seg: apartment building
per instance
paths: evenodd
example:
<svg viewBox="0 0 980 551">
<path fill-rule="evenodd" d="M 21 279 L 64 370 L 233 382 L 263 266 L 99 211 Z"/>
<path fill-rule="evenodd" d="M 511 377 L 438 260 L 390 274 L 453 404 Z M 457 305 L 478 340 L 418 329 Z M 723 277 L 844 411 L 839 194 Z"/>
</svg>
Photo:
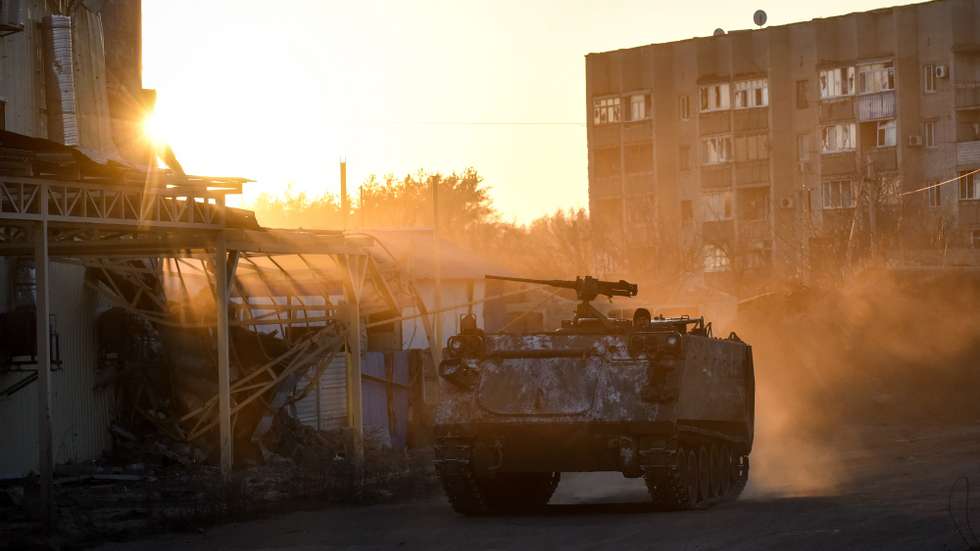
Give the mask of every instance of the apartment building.
<svg viewBox="0 0 980 551">
<path fill-rule="evenodd" d="M 854 252 L 855 235 L 864 235 L 865 250 L 876 244 L 896 250 L 960 250 L 975 261 L 980 241 L 980 173 L 921 192 L 916 190 L 980 169 L 980 0 L 940 0 L 754 30 L 717 32 L 712 36 L 586 55 L 590 209 L 599 230 L 621 238 L 633 256 L 662 250 L 666 241 L 692 250 L 705 277 L 728 283 L 737 275 L 808 277 L 815 267 Z M 886 239 L 885 226 L 898 232 Z"/>
</svg>

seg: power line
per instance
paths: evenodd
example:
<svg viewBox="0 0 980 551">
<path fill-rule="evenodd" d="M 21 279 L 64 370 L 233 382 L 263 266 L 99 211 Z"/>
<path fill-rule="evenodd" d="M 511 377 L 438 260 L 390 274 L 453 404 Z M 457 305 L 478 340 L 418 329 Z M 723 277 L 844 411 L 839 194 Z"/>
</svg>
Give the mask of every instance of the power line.
<svg viewBox="0 0 980 551">
<path fill-rule="evenodd" d="M 915 190 L 904 192 L 897 195 L 900 197 L 921 192 L 942 186 L 946 184 L 954 182 L 966 177 L 979 173 L 980 173 L 980 169 L 976 169 L 971 171 L 938 183 L 927 186 Z"/>
</svg>

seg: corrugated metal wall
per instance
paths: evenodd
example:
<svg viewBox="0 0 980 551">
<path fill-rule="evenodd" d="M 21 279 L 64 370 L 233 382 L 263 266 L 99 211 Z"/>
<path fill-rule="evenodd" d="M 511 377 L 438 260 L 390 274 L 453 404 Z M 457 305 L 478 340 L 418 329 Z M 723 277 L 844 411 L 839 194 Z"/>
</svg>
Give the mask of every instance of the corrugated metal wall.
<svg viewBox="0 0 980 551">
<path fill-rule="evenodd" d="M 301 400 L 294 404 L 294 416 L 304 424 L 322 430 L 331 430 L 343 428 L 347 422 L 346 354 L 337 354 L 321 375 L 319 387 L 319 413 L 316 389 Z M 314 376 L 312 369 L 298 384 L 297 388 L 304 388 Z M 317 423 L 319 417 L 319 427 Z"/>
<path fill-rule="evenodd" d="M 108 429 L 112 415 L 113 393 L 112 388 L 96 389 L 96 346 L 95 323 L 99 308 L 99 302 L 93 291 L 84 287 L 84 267 L 52 262 L 50 274 L 51 311 L 55 317 L 56 328 L 60 335 L 61 369 L 52 373 L 52 400 L 53 444 L 56 463 L 79 462 L 97 458 L 112 445 Z M 37 470 L 38 443 L 37 438 L 37 383 L 23 389 L 8 399 L 0 402 L 0 478 L 19 477 Z M 0 385 L 9 385 L 25 373 L 0 375 Z M 3 272 L 6 280 L 6 265 L 0 264 Z"/>
</svg>

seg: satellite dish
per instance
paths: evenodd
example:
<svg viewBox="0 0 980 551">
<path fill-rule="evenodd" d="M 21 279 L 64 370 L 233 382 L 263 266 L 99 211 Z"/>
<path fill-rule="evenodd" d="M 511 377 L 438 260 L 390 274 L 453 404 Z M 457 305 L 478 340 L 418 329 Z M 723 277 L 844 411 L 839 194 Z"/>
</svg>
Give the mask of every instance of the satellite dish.
<svg viewBox="0 0 980 551">
<path fill-rule="evenodd" d="M 761 27 L 766 24 L 767 18 L 767 14 L 762 9 L 754 11 L 753 20 L 756 25 Z"/>
<path fill-rule="evenodd" d="M 721 36 L 725 34 L 725 31 L 721 28 L 716 28 L 713 33 L 713 36 Z"/>
</svg>

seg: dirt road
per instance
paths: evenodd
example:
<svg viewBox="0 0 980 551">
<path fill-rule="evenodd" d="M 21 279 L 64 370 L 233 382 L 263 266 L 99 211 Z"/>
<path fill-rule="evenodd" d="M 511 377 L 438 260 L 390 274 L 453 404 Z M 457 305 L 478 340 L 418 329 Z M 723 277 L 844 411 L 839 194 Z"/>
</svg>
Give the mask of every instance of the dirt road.
<svg viewBox="0 0 980 551">
<path fill-rule="evenodd" d="M 967 532 L 963 481 L 951 494 L 950 487 L 958 477 L 968 476 L 976 490 L 971 497 L 973 530 L 980 532 L 980 421 L 963 427 L 866 427 L 844 440 L 850 444 L 830 454 L 809 460 L 796 472 L 773 476 L 756 467 L 746 491 L 738 501 L 703 511 L 656 514 L 647 505 L 643 482 L 611 474 L 566 475 L 546 511 L 527 517 L 466 518 L 454 514 L 439 496 L 417 502 L 356 507 L 334 507 L 215 527 L 202 534 L 172 534 L 150 539 L 103 546 L 105 550 L 154 549 L 401 549 L 815 549 L 960 550 L 969 548 L 957 533 L 947 507 L 951 496 L 954 515 Z M 824 471 L 835 473 L 832 484 L 817 475 L 825 487 L 798 484 L 799 480 Z"/>
</svg>

